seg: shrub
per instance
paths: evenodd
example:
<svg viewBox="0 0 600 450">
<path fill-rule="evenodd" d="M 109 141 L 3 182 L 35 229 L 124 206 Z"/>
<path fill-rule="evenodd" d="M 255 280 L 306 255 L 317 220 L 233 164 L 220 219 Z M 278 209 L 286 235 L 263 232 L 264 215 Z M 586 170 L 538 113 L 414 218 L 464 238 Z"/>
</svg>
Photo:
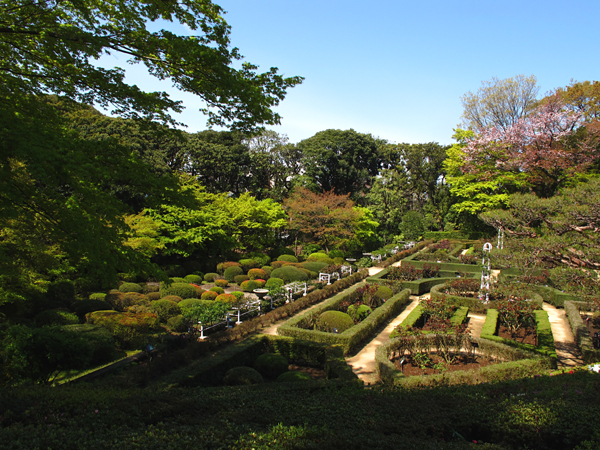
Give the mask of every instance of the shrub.
<svg viewBox="0 0 600 450">
<path fill-rule="evenodd" d="M 273 261 L 272 264 L 273 269 L 277 269 L 291 264 L 294 264 L 289 262 L 283 261 Z"/>
<path fill-rule="evenodd" d="M 211 301 L 213 300 L 192 299 L 185 299 L 177 303 L 181 310 L 182 310 L 186 308 L 191 308 L 191 307 L 200 305 L 207 301 Z"/>
<path fill-rule="evenodd" d="M 284 255 L 280 255 L 277 259 L 277 261 L 280 261 L 293 263 L 297 263 L 299 262 L 297 258 L 295 256 L 286 254 Z"/>
<path fill-rule="evenodd" d="M 193 274 L 189 274 L 184 277 L 184 279 L 187 283 L 201 285 L 203 281 L 203 277 L 201 275 Z"/>
<path fill-rule="evenodd" d="M 398 267 L 394 266 L 389 267 L 389 270 L 387 278 L 392 280 L 407 281 L 413 281 L 422 278 L 422 271 L 414 266 L 409 264 L 404 264 Z"/>
<path fill-rule="evenodd" d="M 340 265 L 347 264 L 347 262 L 343 259 L 345 258 L 339 257 L 335 257 L 337 258 L 333 258 L 333 259 L 334 264 Z"/>
<path fill-rule="evenodd" d="M 323 272 L 323 269 L 327 268 L 329 266 L 326 262 L 316 261 L 309 261 L 301 263 L 303 264 L 301 265 L 306 269 L 312 272 L 319 273 L 319 272 Z"/>
<path fill-rule="evenodd" d="M 318 252 L 314 253 L 313 253 L 308 256 L 307 261 L 312 262 L 324 262 L 328 264 L 329 265 L 334 264 L 334 263 L 333 259 L 328 256 L 324 253 Z"/>
<path fill-rule="evenodd" d="M 289 371 L 284 373 L 277 377 L 276 382 L 298 382 L 309 381 L 313 378 L 308 374 L 304 372 L 298 371 Z"/>
<path fill-rule="evenodd" d="M 248 270 L 248 276 L 250 280 L 263 279 L 263 280 L 267 278 L 267 275 L 265 271 L 261 269 L 255 268 Z"/>
<path fill-rule="evenodd" d="M 215 286 L 213 287 L 209 290 L 218 293 L 216 294 L 221 294 L 225 293 L 224 289 L 223 288 L 218 286 Z"/>
<path fill-rule="evenodd" d="M 101 364 L 109 361 L 112 359 L 115 347 L 115 341 L 110 331 L 103 327 L 87 324 L 74 324 L 61 327 L 61 329 L 67 332 L 76 334 L 86 341 L 89 344 L 92 355 L 90 363 L 90 366 Z"/>
<path fill-rule="evenodd" d="M 215 287 L 225 288 L 226 287 L 229 285 L 227 280 L 225 279 L 219 278 L 214 280 Z"/>
<path fill-rule="evenodd" d="M 439 276 L 439 273 L 441 266 L 433 264 L 424 264 L 422 268 L 422 277 L 425 278 L 435 278 Z"/>
<path fill-rule="evenodd" d="M 216 297 L 215 301 L 220 302 L 233 304 L 237 304 L 239 302 L 238 301 L 237 297 L 231 294 L 223 293 L 225 294 L 221 294 Z"/>
<path fill-rule="evenodd" d="M 272 254 L 275 255 L 281 256 L 282 255 L 295 255 L 294 249 L 293 251 L 292 249 L 285 247 L 280 247 L 273 250 Z"/>
<path fill-rule="evenodd" d="M 247 292 L 251 292 L 255 289 L 259 288 L 259 284 L 256 281 L 252 280 L 248 280 L 243 282 L 240 286 L 243 291 Z"/>
<path fill-rule="evenodd" d="M 174 283 L 169 286 L 161 286 L 160 291 L 161 299 L 169 295 L 174 295 L 183 298 L 194 298 L 196 295 L 196 288 L 187 283 Z"/>
<path fill-rule="evenodd" d="M 146 284 L 144 285 L 143 286 L 143 290 L 142 292 L 146 294 L 154 292 L 159 292 L 159 285 L 155 284 Z"/>
<path fill-rule="evenodd" d="M 264 279 L 257 279 L 255 280 L 250 280 L 253 281 L 258 284 L 258 288 L 263 288 L 265 286 L 266 282 Z"/>
<path fill-rule="evenodd" d="M 34 321 L 36 327 L 39 327 L 53 325 L 66 325 L 77 324 L 79 323 L 79 319 L 77 315 L 69 311 L 61 310 L 47 310 L 40 313 L 35 317 Z"/>
<path fill-rule="evenodd" d="M 141 344 L 140 339 L 141 335 L 154 329 L 158 326 L 159 322 L 158 316 L 153 313 L 133 313 L 125 312 L 121 313 L 113 311 L 96 311 L 86 315 L 86 322 L 102 326 L 110 330 L 121 348 L 127 348 L 136 347 Z"/>
<path fill-rule="evenodd" d="M 176 316 L 181 314 L 181 310 L 178 304 L 174 302 L 169 300 L 162 299 L 152 302 L 150 305 L 150 311 L 156 313 L 161 323 L 166 323 L 169 318 Z"/>
<path fill-rule="evenodd" d="M 363 321 L 372 312 L 372 308 L 367 305 L 361 304 L 353 304 L 348 306 L 347 313 L 353 320 L 356 323 Z"/>
<path fill-rule="evenodd" d="M 113 308 L 106 301 L 98 300 L 83 300 L 75 302 L 71 306 L 71 310 L 81 318 L 83 318 L 86 314 L 97 311 L 107 310 L 111 310 Z"/>
<path fill-rule="evenodd" d="M 473 278 L 466 278 L 462 277 L 455 280 L 454 279 L 446 289 L 446 293 L 450 295 L 461 296 L 467 296 L 472 294 L 476 294 L 480 288 L 480 280 Z"/>
<path fill-rule="evenodd" d="M 190 284 L 184 279 L 186 278 L 180 277 L 174 277 L 170 278 L 171 283 L 185 283 Z"/>
<path fill-rule="evenodd" d="M 204 276 L 204 280 L 207 282 L 212 283 L 217 276 L 218 278 L 219 274 L 217 273 L 206 273 Z"/>
<path fill-rule="evenodd" d="M 181 315 L 177 315 L 169 318 L 166 324 L 168 328 L 172 331 L 177 332 L 187 332 L 189 327 L 189 321 Z"/>
<path fill-rule="evenodd" d="M 283 279 L 274 277 L 271 277 L 266 281 L 265 288 L 270 289 L 282 286 L 285 284 Z"/>
<path fill-rule="evenodd" d="M 225 270 L 229 268 L 234 266 L 241 267 L 241 263 L 240 265 L 238 262 L 228 261 L 227 262 L 219 263 L 217 266 L 217 272 L 220 272 L 218 273 L 223 274 Z"/>
<path fill-rule="evenodd" d="M 227 371 L 224 377 L 223 382 L 224 384 L 229 386 L 246 385 L 250 385 L 257 384 L 265 382 L 264 381 L 260 373 L 254 369 L 249 367 L 242 366 L 240 367 L 235 367 Z"/>
<path fill-rule="evenodd" d="M 331 258 L 336 258 L 338 257 L 343 258 L 345 257 L 345 253 L 343 251 L 339 250 L 331 250 L 328 255 Z"/>
<path fill-rule="evenodd" d="M 127 282 L 120 285 L 118 290 L 123 293 L 127 293 L 132 292 L 141 293 L 142 291 L 142 286 L 136 283 L 131 283 Z"/>
<path fill-rule="evenodd" d="M 304 272 L 296 267 L 290 266 L 285 266 L 274 270 L 271 275 L 274 277 L 283 279 L 285 283 L 288 283 L 298 281 L 304 281 L 308 280 L 308 275 Z"/>
<path fill-rule="evenodd" d="M 267 255 L 263 253 L 256 252 L 252 252 L 245 255 L 244 254 L 244 258 L 251 259 L 256 261 L 260 264 L 257 267 L 268 265 L 271 261 L 271 258 Z M 242 260 L 240 260 L 241 264 Z"/>
<path fill-rule="evenodd" d="M 238 301 L 240 301 L 245 295 L 246 294 L 242 291 L 234 291 L 229 294 L 235 296 Z"/>
<path fill-rule="evenodd" d="M 204 300 L 215 300 L 216 298 L 219 294 L 216 292 L 212 290 L 209 290 L 202 294 L 201 299 Z"/>
<path fill-rule="evenodd" d="M 106 302 L 110 304 L 112 308 L 118 311 L 125 311 L 129 307 L 135 305 L 140 305 L 148 303 L 148 299 L 146 295 L 136 292 L 122 293 L 118 291 L 111 291 L 105 298 Z"/>
<path fill-rule="evenodd" d="M 273 267 L 271 266 L 262 266 L 261 269 L 266 272 L 267 277 L 270 277 L 271 273 L 273 269 Z"/>
<path fill-rule="evenodd" d="M 287 359 L 282 355 L 278 353 L 266 353 L 259 356 L 255 361 L 253 367 L 265 378 L 275 379 L 282 374 L 288 371 L 289 364 Z"/>
<path fill-rule="evenodd" d="M 89 299 L 92 300 L 105 300 L 105 298 L 107 294 L 105 293 L 93 293 L 89 295 Z"/>
<path fill-rule="evenodd" d="M 315 328 L 320 331 L 329 332 L 334 332 L 334 329 L 337 329 L 337 333 L 341 333 L 353 326 L 354 322 L 352 318 L 347 314 L 340 311 L 335 311 L 331 310 L 323 312 L 317 320 L 315 324 Z"/>
<path fill-rule="evenodd" d="M 393 296 L 393 292 L 391 288 L 390 287 L 381 285 L 382 286 L 379 286 L 375 294 L 376 297 L 384 301 L 387 300 Z"/>
<path fill-rule="evenodd" d="M 149 301 L 159 300 L 161 297 L 160 292 L 151 292 L 145 295 L 147 297 Z"/>
<path fill-rule="evenodd" d="M 254 259 L 241 259 L 239 262 L 244 272 L 248 272 L 250 270 L 254 268 L 257 268 L 261 266 L 260 262 Z"/>
<path fill-rule="evenodd" d="M 224 278 L 229 282 L 233 282 L 235 281 L 235 277 L 243 274 L 244 270 L 239 266 L 232 266 L 227 268 L 224 272 Z"/>
<path fill-rule="evenodd" d="M 237 275 L 234 280 L 235 284 L 240 285 L 241 285 L 242 282 L 249 280 L 249 277 L 246 275 Z"/>
</svg>

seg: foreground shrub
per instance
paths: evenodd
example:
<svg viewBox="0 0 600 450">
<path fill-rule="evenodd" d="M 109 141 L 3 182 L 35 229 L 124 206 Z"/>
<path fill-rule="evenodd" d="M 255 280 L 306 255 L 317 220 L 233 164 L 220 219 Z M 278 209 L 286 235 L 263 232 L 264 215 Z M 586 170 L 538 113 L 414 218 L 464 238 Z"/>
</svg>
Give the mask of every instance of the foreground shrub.
<svg viewBox="0 0 600 450">
<path fill-rule="evenodd" d="M 289 364 L 287 359 L 282 355 L 278 353 L 266 353 L 259 356 L 255 361 L 253 367 L 265 378 L 275 379 L 282 374 L 288 371 Z"/>
<path fill-rule="evenodd" d="M 301 270 L 295 267 L 291 266 L 284 266 L 280 268 L 273 270 L 271 276 L 277 278 L 283 279 L 285 283 L 300 281 L 304 281 L 308 280 L 308 274 Z"/>
<path fill-rule="evenodd" d="M 285 284 L 283 279 L 274 277 L 271 277 L 266 281 L 265 288 L 270 289 L 283 286 Z"/>
<path fill-rule="evenodd" d="M 214 283 L 216 287 L 223 288 L 228 287 L 228 285 L 229 285 L 227 280 L 222 278 L 218 278 L 214 280 Z"/>
<path fill-rule="evenodd" d="M 155 301 L 150 304 L 150 311 L 158 315 L 160 322 L 166 323 L 169 318 L 176 316 L 181 314 L 180 306 L 176 303 L 168 300 L 163 299 Z"/>
<path fill-rule="evenodd" d="M 125 293 L 133 292 L 140 293 L 142 292 L 142 286 L 136 283 L 125 282 L 127 283 L 122 283 L 119 287 L 118 291 Z"/>
<path fill-rule="evenodd" d="M 173 332 L 187 332 L 189 327 L 189 321 L 181 315 L 177 315 L 169 318 L 166 324 L 169 329 Z"/>
<path fill-rule="evenodd" d="M 245 272 L 244 271 L 241 266 L 232 266 L 227 268 L 224 272 L 224 278 L 229 282 L 234 282 L 236 276 L 241 275 Z"/>
<path fill-rule="evenodd" d="M 107 294 L 105 293 L 93 293 L 89 295 L 89 299 L 92 300 L 105 300 L 105 298 Z"/>
<path fill-rule="evenodd" d="M 223 288 L 218 286 L 215 286 L 213 287 L 209 290 L 218 293 L 216 294 L 221 294 L 225 293 L 224 289 Z"/>
<path fill-rule="evenodd" d="M 237 304 L 238 300 L 238 299 L 235 295 L 224 293 L 225 294 L 221 294 L 216 297 L 215 301 L 220 302 L 232 304 Z"/>
<path fill-rule="evenodd" d="M 276 382 L 298 382 L 309 381 L 313 378 L 308 374 L 304 372 L 298 371 L 289 371 L 284 373 L 277 377 Z"/>
<path fill-rule="evenodd" d="M 169 286 L 161 286 L 160 290 L 161 298 L 163 298 L 169 295 L 174 295 L 183 298 L 192 298 L 196 297 L 196 288 L 187 283 L 174 283 Z"/>
<path fill-rule="evenodd" d="M 212 290 L 211 290 L 204 292 L 201 297 L 202 300 L 215 300 L 219 294 L 216 292 Z"/>
<path fill-rule="evenodd" d="M 250 367 L 240 366 L 242 367 L 235 367 L 227 371 L 223 380 L 224 384 L 229 386 L 248 385 L 263 383 L 264 381 L 260 373 L 254 369 Z"/>
<path fill-rule="evenodd" d="M 367 318 L 372 312 L 372 309 L 368 305 L 362 304 L 353 304 L 348 306 L 347 313 L 353 320 L 356 323 L 360 322 Z"/>
<path fill-rule="evenodd" d="M 253 280 L 248 280 L 243 282 L 242 282 L 240 286 L 243 291 L 247 292 L 251 292 L 255 289 L 259 288 L 260 284 Z"/>
<path fill-rule="evenodd" d="M 334 332 L 334 329 L 337 330 L 337 333 L 341 333 L 353 326 L 354 326 L 354 320 L 347 314 L 340 311 L 332 311 L 324 311 L 317 320 L 315 324 L 315 329 L 321 331 L 330 332 Z"/>
</svg>

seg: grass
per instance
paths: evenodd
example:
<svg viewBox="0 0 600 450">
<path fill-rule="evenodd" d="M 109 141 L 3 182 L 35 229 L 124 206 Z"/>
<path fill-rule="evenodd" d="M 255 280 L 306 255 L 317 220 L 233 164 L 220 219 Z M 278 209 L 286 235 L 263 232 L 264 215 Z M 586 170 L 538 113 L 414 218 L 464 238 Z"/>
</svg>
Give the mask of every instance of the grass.
<svg viewBox="0 0 600 450">
<path fill-rule="evenodd" d="M 60 372 L 54 381 L 54 385 L 61 385 L 75 380 L 83 376 L 95 371 L 111 365 L 122 360 L 134 355 L 140 352 L 142 350 L 133 350 L 119 351 L 115 350 L 115 358 L 107 363 L 79 371 L 77 370 L 72 370 Z"/>
</svg>

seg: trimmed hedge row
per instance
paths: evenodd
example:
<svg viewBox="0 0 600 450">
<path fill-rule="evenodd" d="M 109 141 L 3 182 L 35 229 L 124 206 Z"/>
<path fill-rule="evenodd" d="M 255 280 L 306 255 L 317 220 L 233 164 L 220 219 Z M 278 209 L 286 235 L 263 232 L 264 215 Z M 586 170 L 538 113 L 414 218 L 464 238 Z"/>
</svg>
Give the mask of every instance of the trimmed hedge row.
<svg viewBox="0 0 600 450">
<path fill-rule="evenodd" d="M 584 363 L 588 364 L 600 361 L 600 350 L 594 348 L 591 336 L 586 326 L 581 318 L 580 311 L 590 311 L 590 306 L 587 302 L 565 301 L 564 308 L 577 344 L 581 351 Z"/>
<path fill-rule="evenodd" d="M 378 347 L 375 355 L 376 372 L 382 382 L 389 386 L 395 385 L 405 388 L 412 388 L 430 386 L 444 386 L 464 384 L 477 384 L 485 382 L 496 382 L 511 379 L 518 379 L 540 374 L 540 372 L 553 367 L 553 361 L 549 358 L 544 358 L 530 352 L 485 339 L 472 337 L 471 341 L 479 344 L 479 353 L 487 357 L 509 361 L 484 367 L 477 371 L 459 371 L 433 375 L 407 377 L 390 361 L 390 357 L 396 351 L 399 340 L 393 339 Z M 434 336 L 430 336 L 433 344 Z"/>
<path fill-rule="evenodd" d="M 434 242 L 433 240 L 426 240 L 421 242 L 420 242 L 410 249 L 400 251 L 386 259 L 380 263 L 376 264 L 375 267 L 386 268 L 393 264 L 410 256 L 417 253 L 421 250 Z"/>
<path fill-rule="evenodd" d="M 537 335 L 538 343 L 537 347 L 530 344 L 526 344 L 503 338 L 495 335 L 498 327 L 498 319 L 499 315 L 497 309 L 489 308 L 487 315 L 486 320 L 482 329 L 481 336 L 483 338 L 526 350 L 532 351 L 553 359 L 553 367 L 556 367 L 557 361 L 557 356 L 554 344 L 554 339 L 547 311 L 539 310 L 534 311 L 536 323 Z"/>
<path fill-rule="evenodd" d="M 288 361 L 321 368 L 325 370 L 328 379 L 337 379 L 349 381 L 356 381 L 357 377 L 345 361 L 342 350 L 339 346 L 333 346 L 279 336 L 259 335 L 250 338 L 206 357 L 200 359 L 162 379 L 161 382 L 171 386 L 176 385 L 187 387 L 204 387 L 220 385 L 225 374 L 231 368 L 241 366 L 252 366 L 255 360 L 261 355 L 267 353 L 278 353 L 284 356 Z"/>
<path fill-rule="evenodd" d="M 436 240 L 450 239 L 454 240 L 454 239 L 477 240 L 483 238 L 493 238 L 489 234 L 478 232 L 451 231 L 450 231 L 427 231 L 429 232 L 424 232 L 423 237 L 426 239 Z"/>
<path fill-rule="evenodd" d="M 301 328 L 305 324 L 306 324 L 312 315 L 319 314 L 324 311 L 337 309 L 339 304 L 353 294 L 360 285 L 359 285 L 350 290 L 337 295 L 321 306 L 317 312 L 311 311 L 291 319 L 278 328 L 278 334 L 303 339 L 331 344 L 337 344 L 342 346 L 344 350 L 344 354 L 347 355 L 354 349 L 367 339 L 378 327 L 390 318 L 398 315 L 409 301 L 410 291 L 406 289 L 395 295 L 378 308 L 373 311 L 367 318 L 360 323 L 339 334 L 328 333 L 324 332 Z"/>
<path fill-rule="evenodd" d="M 421 279 L 412 281 L 402 281 L 402 289 L 411 289 L 411 295 L 415 295 L 420 296 L 430 291 L 432 287 L 438 284 L 443 284 L 456 279 L 456 275 L 451 277 L 445 277 Z M 366 279 L 367 283 L 385 283 L 391 281 L 384 278 L 390 271 L 386 269 Z"/>
<path fill-rule="evenodd" d="M 423 307 L 419 303 L 403 321 L 399 326 L 403 326 L 405 328 L 410 328 L 415 326 L 415 325 L 423 315 Z M 468 314 L 469 308 L 464 306 L 458 308 L 453 315 L 450 320 L 453 325 L 459 325 L 463 323 L 466 319 Z M 425 334 L 434 333 L 431 331 L 424 331 Z"/>
</svg>

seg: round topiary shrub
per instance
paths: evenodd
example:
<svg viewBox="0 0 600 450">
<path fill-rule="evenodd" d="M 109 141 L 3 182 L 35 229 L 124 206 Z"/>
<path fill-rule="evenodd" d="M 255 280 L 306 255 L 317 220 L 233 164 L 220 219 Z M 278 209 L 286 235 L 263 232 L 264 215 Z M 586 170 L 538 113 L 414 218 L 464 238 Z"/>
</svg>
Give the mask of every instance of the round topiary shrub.
<svg viewBox="0 0 600 450">
<path fill-rule="evenodd" d="M 184 332 L 188 331 L 189 325 L 188 320 L 181 315 L 177 315 L 169 318 L 166 324 L 169 329 L 173 332 Z"/>
<path fill-rule="evenodd" d="M 228 281 L 225 279 L 219 278 L 214 280 L 214 283 L 216 287 L 224 288 L 228 286 Z"/>
<path fill-rule="evenodd" d="M 182 300 L 182 298 L 178 296 L 173 295 L 169 295 L 162 298 L 162 300 L 166 300 L 171 301 L 177 303 L 181 302 Z"/>
<path fill-rule="evenodd" d="M 136 292 L 122 293 L 118 291 L 112 291 L 105 297 L 105 301 L 111 305 L 112 309 L 119 311 L 125 311 L 129 307 L 135 305 L 140 305 L 147 304 L 149 301 L 146 295 Z"/>
<path fill-rule="evenodd" d="M 211 283 L 213 282 L 215 278 L 219 277 L 219 274 L 217 273 L 206 273 L 204 276 L 204 280 L 207 282 Z"/>
<path fill-rule="evenodd" d="M 286 254 L 284 255 L 280 255 L 277 259 L 277 261 L 282 261 L 286 262 L 297 263 L 299 262 L 297 258 L 295 256 Z"/>
<path fill-rule="evenodd" d="M 272 264 L 273 269 L 277 269 L 291 264 L 294 264 L 289 262 L 283 261 L 273 261 Z"/>
<path fill-rule="evenodd" d="M 218 293 L 216 294 L 221 294 L 225 293 L 224 289 L 223 288 L 218 286 L 215 286 L 213 287 L 209 290 Z"/>
<path fill-rule="evenodd" d="M 288 371 L 289 363 L 287 359 L 282 355 L 278 353 L 266 353 L 259 356 L 255 361 L 253 367 L 265 378 L 275 379 L 282 374 Z"/>
<path fill-rule="evenodd" d="M 337 333 L 341 333 L 354 325 L 354 320 L 347 314 L 340 311 L 324 311 L 317 320 L 315 324 L 315 328 L 320 331 L 329 332 L 334 332 L 334 329 L 337 329 Z"/>
<path fill-rule="evenodd" d="M 75 314 L 81 318 L 85 316 L 86 314 L 97 311 L 104 311 L 113 309 L 106 301 L 98 300 L 81 300 L 75 302 L 71 305 L 71 309 Z"/>
<path fill-rule="evenodd" d="M 337 257 L 335 258 L 333 258 L 334 264 L 339 265 L 344 265 L 348 263 L 343 259 L 345 258 Z"/>
<path fill-rule="evenodd" d="M 308 256 L 307 261 L 312 262 L 314 261 L 327 263 L 329 265 L 334 264 L 334 260 L 328 256 L 324 253 L 318 252 L 314 253 L 313 253 Z"/>
<path fill-rule="evenodd" d="M 276 382 L 298 382 L 309 381 L 313 378 L 308 374 L 304 372 L 298 371 L 289 371 L 284 373 L 277 377 Z"/>
<path fill-rule="evenodd" d="M 193 274 L 189 274 L 184 277 L 184 279 L 187 283 L 191 283 L 199 285 L 201 285 L 203 281 L 203 277 L 201 275 Z"/>
<path fill-rule="evenodd" d="M 236 276 L 241 275 L 245 272 L 242 268 L 243 267 L 235 266 L 231 266 L 233 267 L 228 267 L 224 272 L 224 278 L 229 282 L 234 282 Z"/>
<path fill-rule="evenodd" d="M 259 283 L 253 280 L 248 280 L 243 282 L 240 286 L 243 291 L 247 292 L 251 292 L 255 289 L 259 289 Z"/>
<path fill-rule="evenodd" d="M 348 307 L 347 314 L 356 322 L 360 322 L 364 320 L 370 313 L 371 315 L 372 310 L 369 306 L 364 304 L 358 305 L 353 304 Z"/>
<path fill-rule="evenodd" d="M 258 284 L 258 288 L 264 288 L 266 281 L 263 279 L 258 279 L 254 280 L 251 280 Z"/>
<path fill-rule="evenodd" d="M 271 277 L 266 281 L 265 288 L 270 289 L 283 286 L 285 284 L 283 279 L 274 277 Z"/>
<path fill-rule="evenodd" d="M 142 292 L 146 294 L 155 292 L 159 292 L 160 287 L 159 286 L 158 284 L 146 284 L 142 286 L 143 290 Z"/>
<path fill-rule="evenodd" d="M 161 323 L 166 323 L 169 318 L 176 316 L 181 314 L 181 310 L 177 303 L 164 299 L 151 302 L 149 310 L 157 314 L 159 319 Z"/>
<path fill-rule="evenodd" d="M 295 267 L 291 266 L 284 266 L 280 268 L 273 270 L 271 276 L 282 279 L 287 283 L 298 281 L 304 281 L 308 280 L 308 275 L 303 271 Z"/>
<path fill-rule="evenodd" d="M 246 294 L 242 291 L 234 291 L 230 293 L 232 294 L 231 295 L 235 296 L 238 301 L 240 301 L 245 295 Z"/>
<path fill-rule="evenodd" d="M 328 264 L 324 262 L 316 261 L 307 261 L 302 263 L 302 266 L 306 269 L 312 272 L 318 273 L 320 272 L 327 267 L 328 267 Z"/>
<path fill-rule="evenodd" d="M 247 385 L 259 384 L 264 382 L 263 378 L 260 373 L 256 370 L 250 367 L 240 366 L 242 367 L 235 367 L 227 371 L 225 375 L 223 380 L 223 384 L 228 386 Z"/>
<path fill-rule="evenodd" d="M 175 295 L 182 298 L 194 298 L 196 295 L 196 288 L 185 282 L 183 283 L 174 283 L 169 286 L 161 285 L 160 291 L 161 299 L 169 295 Z"/>
<path fill-rule="evenodd" d="M 142 286 L 136 283 L 125 282 L 120 285 L 118 290 L 121 292 L 126 293 L 133 292 L 138 293 L 142 293 Z"/>
<path fill-rule="evenodd" d="M 217 292 L 210 290 L 202 294 L 201 299 L 204 300 L 215 300 L 218 295 L 219 295 Z"/>
<path fill-rule="evenodd" d="M 237 262 L 229 261 L 225 261 L 227 262 L 219 263 L 217 266 L 217 271 L 222 274 L 227 269 L 234 266 L 241 267 L 241 266 L 242 265 Z"/>
<path fill-rule="evenodd" d="M 378 298 L 382 300 L 387 300 L 393 296 L 393 292 L 392 289 L 387 286 L 379 286 L 375 295 Z"/>
<path fill-rule="evenodd" d="M 170 279 L 172 283 L 185 283 L 190 284 L 184 279 L 186 278 L 180 277 L 172 277 Z"/>
<path fill-rule="evenodd" d="M 151 301 L 158 300 L 161 298 L 160 292 L 151 292 L 147 294 L 146 293 L 146 297 Z"/>
<path fill-rule="evenodd" d="M 36 327 L 39 327 L 53 325 L 69 325 L 76 324 L 80 323 L 78 316 L 72 312 L 63 310 L 47 310 L 40 313 L 35 317 L 34 322 Z"/>
<path fill-rule="evenodd" d="M 221 294 L 216 297 L 215 301 L 225 303 L 236 304 L 238 301 L 237 297 L 231 294 L 223 293 L 225 294 Z"/>
<path fill-rule="evenodd" d="M 257 268 L 253 268 L 248 271 L 248 276 L 250 280 L 262 279 L 266 279 L 267 275 L 265 271 L 261 269 Z"/>
<path fill-rule="evenodd" d="M 260 262 L 254 259 L 241 259 L 239 262 L 244 272 L 248 272 L 250 270 L 254 268 L 257 268 L 261 266 Z"/>
<path fill-rule="evenodd" d="M 89 299 L 92 300 L 105 300 L 105 298 L 107 294 L 105 293 L 93 293 L 89 295 Z"/>
<path fill-rule="evenodd" d="M 184 299 L 178 303 L 179 306 L 182 311 L 185 309 L 190 308 L 201 305 L 204 302 L 206 302 L 206 300 L 196 299 Z"/>
<path fill-rule="evenodd" d="M 249 280 L 249 277 L 246 275 L 237 275 L 234 279 L 235 284 L 239 285 L 243 282 Z"/>
<path fill-rule="evenodd" d="M 273 267 L 271 266 L 262 266 L 261 268 L 267 275 L 267 277 L 270 277 L 271 273 L 273 269 Z"/>
</svg>

